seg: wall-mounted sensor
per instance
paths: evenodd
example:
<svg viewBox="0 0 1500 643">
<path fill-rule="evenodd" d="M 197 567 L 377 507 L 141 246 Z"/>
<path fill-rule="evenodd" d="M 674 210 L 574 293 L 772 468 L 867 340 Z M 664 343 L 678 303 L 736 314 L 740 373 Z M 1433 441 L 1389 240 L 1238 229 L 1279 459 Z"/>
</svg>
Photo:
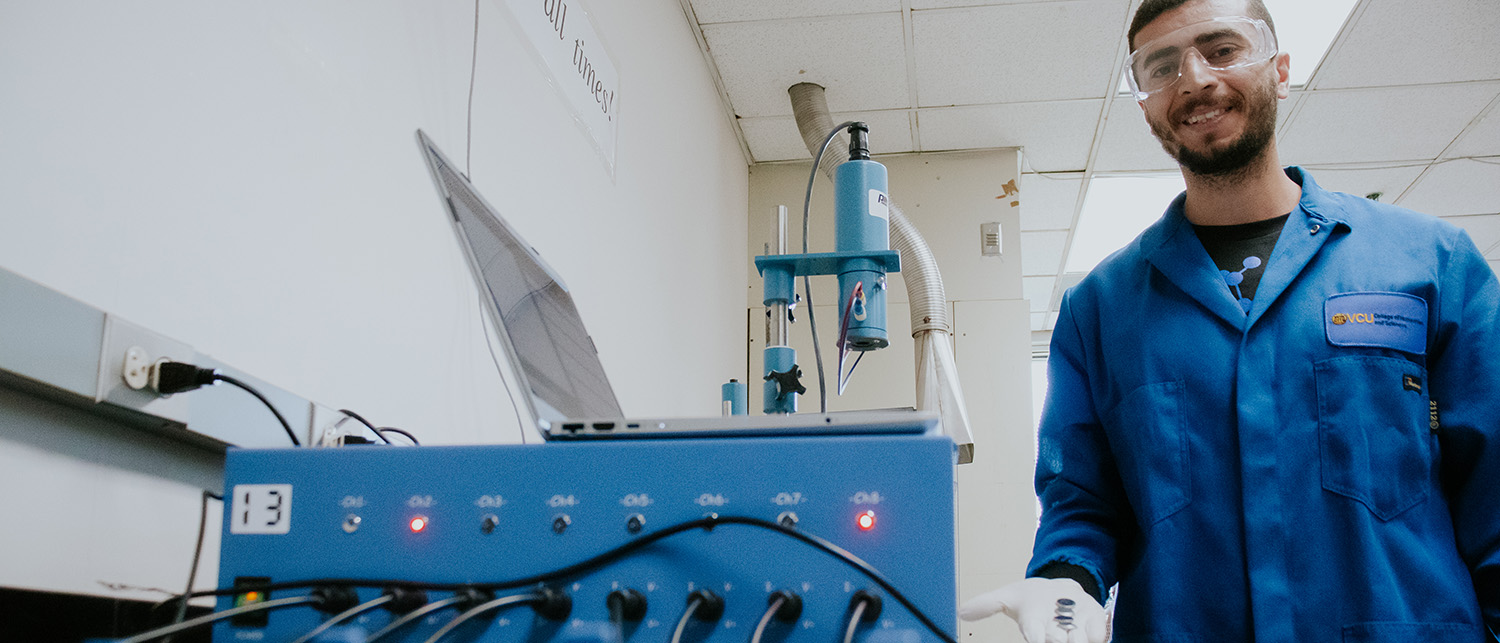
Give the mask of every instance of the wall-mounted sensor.
<svg viewBox="0 0 1500 643">
<path fill-rule="evenodd" d="M 981 223 L 981 240 L 982 256 L 1001 256 L 1002 240 L 1001 224 L 998 222 Z"/>
</svg>

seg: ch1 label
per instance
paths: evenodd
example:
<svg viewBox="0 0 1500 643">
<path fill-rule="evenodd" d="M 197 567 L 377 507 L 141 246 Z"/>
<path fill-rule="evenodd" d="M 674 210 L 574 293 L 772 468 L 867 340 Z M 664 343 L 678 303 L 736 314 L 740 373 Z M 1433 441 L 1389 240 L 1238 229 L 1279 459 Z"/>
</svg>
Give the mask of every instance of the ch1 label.
<svg viewBox="0 0 1500 643">
<path fill-rule="evenodd" d="M 292 484 L 244 484 L 234 486 L 231 507 L 230 532 L 234 534 L 287 534 L 290 529 Z"/>
</svg>

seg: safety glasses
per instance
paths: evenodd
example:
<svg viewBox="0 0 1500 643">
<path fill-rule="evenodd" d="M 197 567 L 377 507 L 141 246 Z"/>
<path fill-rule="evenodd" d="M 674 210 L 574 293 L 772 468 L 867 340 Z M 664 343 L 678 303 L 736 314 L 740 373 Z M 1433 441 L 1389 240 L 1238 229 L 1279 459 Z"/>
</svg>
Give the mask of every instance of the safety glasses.
<svg viewBox="0 0 1500 643">
<path fill-rule="evenodd" d="M 1274 57 L 1278 50 L 1274 34 L 1264 21 L 1245 17 L 1224 17 L 1185 26 L 1142 45 L 1127 57 L 1125 72 L 1131 89 L 1138 101 L 1177 83 L 1190 56 L 1196 57 L 1211 70 L 1225 71 L 1262 63 Z"/>
</svg>

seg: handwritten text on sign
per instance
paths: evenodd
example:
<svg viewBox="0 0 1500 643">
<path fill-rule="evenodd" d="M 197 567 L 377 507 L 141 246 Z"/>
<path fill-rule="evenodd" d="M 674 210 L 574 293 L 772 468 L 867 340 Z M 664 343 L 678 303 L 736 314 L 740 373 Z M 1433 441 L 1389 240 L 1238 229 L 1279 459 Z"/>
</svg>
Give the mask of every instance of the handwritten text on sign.
<svg viewBox="0 0 1500 643">
<path fill-rule="evenodd" d="M 567 102 L 575 119 L 589 135 L 613 174 L 617 127 L 619 75 L 613 60 L 605 49 L 593 24 L 577 0 L 500 0 L 513 15 L 518 26 L 550 77 L 550 81 Z"/>
</svg>

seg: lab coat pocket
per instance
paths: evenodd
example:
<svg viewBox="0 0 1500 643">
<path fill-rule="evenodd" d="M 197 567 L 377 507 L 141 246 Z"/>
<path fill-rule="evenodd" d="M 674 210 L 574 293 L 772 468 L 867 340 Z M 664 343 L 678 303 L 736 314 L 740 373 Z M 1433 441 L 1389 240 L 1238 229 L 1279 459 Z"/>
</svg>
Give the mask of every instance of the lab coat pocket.
<svg viewBox="0 0 1500 643">
<path fill-rule="evenodd" d="M 1328 359 L 1314 364 L 1318 403 L 1320 464 L 1323 489 L 1363 503 L 1379 520 L 1388 521 L 1426 499 L 1431 479 L 1433 440 L 1428 427 L 1428 397 L 1425 392 L 1426 370 L 1419 365 L 1401 358 L 1366 355 Z"/>
<path fill-rule="evenodd" d="M 1188 441 L 1184 428 L 1183 403 L 1183 383 L 1174 381 L 1145 385 L 1129 392 L 1110 414 L 1111 439 L 1118 442 L 1113 448 L 1124 487 L 1142 530 L 1146 529 L 1186 507 L 1191 499 Z"/>
</svg>

